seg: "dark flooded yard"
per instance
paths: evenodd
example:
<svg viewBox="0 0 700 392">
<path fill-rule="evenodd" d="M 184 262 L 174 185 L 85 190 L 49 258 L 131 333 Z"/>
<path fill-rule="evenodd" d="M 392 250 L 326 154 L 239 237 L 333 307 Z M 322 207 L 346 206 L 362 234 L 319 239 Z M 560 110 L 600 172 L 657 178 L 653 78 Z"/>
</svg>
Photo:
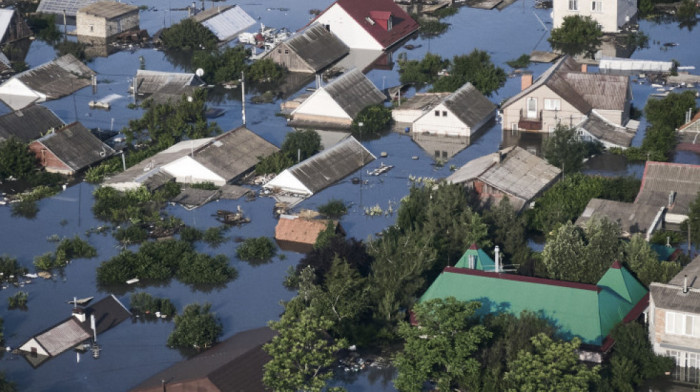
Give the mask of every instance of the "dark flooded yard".
<svg viewBox="0 0 700 392">
<path fill-rule="evenodd" d="M 105 296 L 95 283 L 98 264 L 118 254 L 121 248 L 108 230 L 100 234 L 95 229 L 111 225 L 96 219 L 92 212 L 94 185 L 82 182 L 38 203 L 39 211 L 34 219 L 12 216 L 9 206 L 0 206 L 0 253 L 15 257 L 33 273 L 33 257 L 55 250 L 56 244 L 47 240 L 50 236 L 84 238 L 98 250 L 98 258 L 74 260 L 51 280 L 37 279 L 21 288 L 11 287 L 0 291 L 0 310 L 4 323 L 6 345 L 14 349 L 35 334 L 70 316 L 71 306 L 66 302 L 74 297 Z M 259 196 L 252 200 L 221 200 L 190 211 L 174 204 L 166 207 L 168 213 L 181 219 L 187 225 L 202 229 L 221 225 L 215 218 L 217 210 L 235 210 L 239 205 L 252 222 L 226 230 L 227 241 L 216 249 L 198 242 L 197 251 L 228 256 L 239 276 L 224 287 L 199 292 L 175 280 L 163 286 L 127 287 L 113 293 L 128 307 L 130 293 L 141 291 L 171 299 L 179 311 L 188 304 L 209 302 L 224 326 L 223 340 L 240 331 L 263 326 L 270 320 L 277 320 L 283 308 L 280 304 L 296 295 L 282 284 L 288 268 L 296 266 L 302 255 L 280 249 L 269 263 L 255 266 L 237 259 L 235 250 L 241 239 L 263 236 L 274 238 L 274 199 Z M 434 151 L 422 149 L 407 133 L 392 132 L 381 138 L 362 142 L 378 159 L 356 173 L 299 204 L 298 208 L 314 209 L 332 199 L 341 199 L 351 207 L 341 222 L 349 238 L 367 239 L 394 223 L 397 207 L 416 179 L 447 177 L 451 166 L 459 167 L 467 162 L 514 143 L 536 151 L 542 138 L 502 132 L 500 123 L 495 123 L 443 165 L 435 165 Z M 34 370 L 24 358 L 6 351 L 0 360 L 0 368 L 23 391 L 125 391 L 183 358 L 179 351 L 166 347 L 166 340 L 174 325 L 170 321 L 131 319 L 97 337 L 103 350 L 97 361 L 87 353 L 79 357 L 71 349 Z M 428 51 L 449 58 L 479 49 L 488 51 L 494 63 L 510 73 L 511 69 L 504 63 L 534 50 L 549 51 L 546 28 L 551 29 L 550 10 L 535 9 L 533 0 L 520 0 L 501 11 L 460 7 L 458 13 L 443 20 L 451 26 L 442 36 L 429 38 L 418 36 L 406 42 L 416 49 L 395 48 L 393 60 L 404 52 L 408 59 L 421 59 Z M 65 122 L 81 121 L 86 127 L 119 130 L 143 112 L 126 106 L 133 101 L 126 89 L 142 63 L 147 70 L 192 72 L 172 63 L 168 54 L 151 48 L 139 48 L 92 59 L 87 65 L 99 74 L 97 90 L 87 87 L 70 96 L 44 103 Z M 632 58 L 669 61 L 675 58 L 682 65 L 700 67 L 700 30 L 680 29 L 677 23 L 640 22 L 640 29 L 650 37 L 650 48 L 636 51 Z M 288 0 L 267 0 L 255 3 L 239 3 L 252 17 L 268 26 L 297 30 L 310 21 L 309 9 L 325 9 L 331 0 L 296 2 Z M 246 105 L 247 128 L 279 147 L 289 131 L 284 117 L 278 116 L 281 100 L 270 103 Z M 393 391 L 393 369 L 371 369 L 355 373 L 342 370 L 334 385 L 343 385 L 350 391 Z M 189 0 L 149 1 L 147 10 L 140 12 L 141 24 L 152 36 L 157 30 L 186 16 L 185 11 L 168 11 L 190 5 Z M 226 111 L 215 120 L 224 131 L 241 126 L 241 102 L 237 88 L 221 95 L 212 94 L 210 105 Z M 643 164 L 628 164 L 622 157 L 606 155 L 592 158 L 585 169 L 589 174 L 642 176 Z M 55 58 L 54 48 L 36 39 L 25 61 L 32 68 Z M 366 74 L 378 88 L 399 85 L 398 65 L 391 70 L 373 69 Z M 489 99 L 497 105 L 520 90 L 520 78 L 514 76 Z M 21 289 L 29 293 L 28 311 L 6 310 L 7 298 Z M 634 106 L 641 109 L 654 89 L 649 83 L 632 83 Z M 88 109 L 88 102 L 112 96 L 110 111 Z M 700 164 L 700 156 L 689 152 L 676 152 L 675 162 Z M 390 172 L 378 176 L 368 176 L 366 172 L 383 164 L 395 166 Z M 537 77 L 551 64 L 533 64 L 529 68 Z M 633 145 L 640 146 L 646 125 L 643 119 Z M 384 212 L 376 216 L 365 215 L 365 209 L 377 206 Z M 351 177 L 362 177 L 361 184 L 352 184 Z M 663 46 L 667 41 L 679 44 L 672 47 Z M 215 5 L 235 4 L 229 0 Z M 259 92 L 251 91 L 248 100 Z M 11 111 L 3 106 L 2 113 Z"/>
</svg>

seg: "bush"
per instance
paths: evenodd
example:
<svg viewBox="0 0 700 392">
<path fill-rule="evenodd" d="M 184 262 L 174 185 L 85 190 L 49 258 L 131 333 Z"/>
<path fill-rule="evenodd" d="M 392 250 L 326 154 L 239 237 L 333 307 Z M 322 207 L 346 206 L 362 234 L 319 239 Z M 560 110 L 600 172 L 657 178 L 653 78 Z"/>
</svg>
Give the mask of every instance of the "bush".
<svg viewBox="0 0 700 392">
<path fill-rule="evenodd" d="M 174 319 L 175 327 L 167 341 L 168 347 L 200 351 L 211 347 L 218 339 L 221 336 L 223 329 L 221 322 L 211 310 L 211 304 L 206 303 L 205 305 L 193 304 L 186 306 L 181 315 L 176 315 Z"/>
<path fill-rule="evenodd" d="M 352 122 L 351 129 L 354 136 L 359 138 L 370 137 L 374 136 L 383 131 L 387 130 L 392 120 L 391 110 L 380 104 L 368 106 L 361 110 Z"/>
<path fill-rule="evenodd" d="M 449 75 L 441 77 L 434 82 L 433 87 L 433 91 L 454 92 L 468 82 L 486 96 L 490 96 L 505 84 L 507 76 L 503 69 L 494 65 L 489 54 L 485 51 L 475 49 L 467 55 L 454 56 L 449 69 Z"/>
<path fill-rule="evenodd" d="M 203 232 L 193 227 L 186 226 L 181 228 L 179 232 L 181 240 L 191 243 L 201 240 L 203 237 Z"/>
<path fill-rule="evenodd" d="M 225 255 L 210 256 L 205 254 L 197 253 L 187 260 L 183 260 L 180 264 L 176 272 L 177 279 L 183 283 L 187 284 L 203 286 L 204 285 L 220 285 L 237 278 L 237 271 L 228 265 L 228 259 Z"/>
<path fill-rule="evenodd" d="M 56 261 L 60 264 L 65 264 L 72 259 L 81 258 L 93 258 L 97 256 L 97 252 L 95 248 L 90 245 L 85 241 L 76 236 L 72 239 L 65 239 L 60 242 L 56 250 Z"/>
<path fill-rule="evenodd" d="M 575 56 L 580 54 L 584 54 L 588 57 L 593 58 L 598 48 L 601 44 L 601 39 L 603 35 L 602 30 L 598 22 L 588 16 L 583 17 L 578 15 L 564 17 L 562 25 L 558 28 L 552 29 L 550 36 L 548 40 L 553 48 L 571 56 Z"/>
<path fill-rule="evenodd" d="M 282 67 L 271 59 L 268 58 L 255 61 L 249 68 L 246 77 L 254 82 L 267 83 L 276 83 L 283 79 L 286 74 L 286 69 Z"/>
<path fill-rule="evenodd" d="M 213 227 L 206 229 L 202 236 L 202 240 L 208 244 L 213 247 L 217 247 L 227 240 L 225 239 L 224 233 L 228 227 L 222 226 L 217 227 Z"/>
<path fill-rule="evenodd" d="M 28 269 L 20 265 L 16 258 L 11 257 L 6 255 L 0 255 L 0 282 L 5 281 L 15 280 L 19 277 L 22 276 L 28 272 Z M 11 275 L 14 278 L 10 278 Z"/>
<path fill-rule="evenodd" d="M 35 257 L 33 263 L 36 269 L 40 271 L 48 271 L 52 270 L 55 266 L 55 258 L 53 252 L 48 252 L 41 255 Z"/>
<path fill-rule="evenodd" d="M 155 312 L 160 312 L 163 316 L 172 317 L 176 315 L 176 311 L 175 307 L 169 299 L 165 298 L 160 298 L 154 297 L 147 293 L 143 292 L 131 294 L 130 301 L 130 308 L 132 313 L 143 316 L 155 316 Z"/>
<path fill-rule="evenodd" d="M 15 309 L 19 309 L 26 310 L 27 309 L 28 293 L 23 291 L 20 291 L 13 295 L 8 298 L 8 308 L 11 310 Z"/>
<path fill-rule="evenodd" d="M 162 31 L 161 38 L 164 46 L 169 49 L 176 49 L 211 50 L 215 49 L 218 41 L 215 35 L 209 29 L 189 18 L 182 19 L 184 20 Z"/>
<path fill-rule="evenodd" d="M 148 233 L 145 229 L 138 225 L 128 225 L 130 226 L 121 227 L 113 234 L 115 239 L 122 244 L 127 245 L 132 244 L 136 244 L 140 243 L 144 241 L 148 238 Z"/>
<path fill-rule="evenodd" d="M 238 258 L 245 261 L 260 262 L 270 260 L 276 252 L 276 247 L 272 240 L 267 237 L 260 237 L 256 238 L 249 238 L 239 245 L 236 251 Z"/>
<path fill-rule="evenodd" d="M 506 62 L 506 64 L 512 68 L 516 69 L 523 68 L 527 68 L 530 64 L 530 55 L 526 54 L 522 55 L 516 59 L 512 60 Z"/>
<path fill-rule="evenodd" d="M 35 157 L 29 150 L 26 144 L 11 136 L 9 139 L 0 141 L 0 180 L 10 177 L 21 178 L 26 178 L 30 176 L 35 169 L 36 165 L 36 161 Z"/>
<path fill-rule="evenodd" d="M 194 183 L 189 185 L 190 187 L 195 189 L 210 190 L 217 190 L 220 188 L 217 186 L 212 182 L 203 182 L 201 183 Z"/>
<path fill-rule="evenodd" d="M 318 211 L 325 216 L 331 219 L 339 219 L 347 213 L 347 207 L 343 201 L 338 199 L 331 199 L 326 203 L 318 207 Z"/>
</svg>

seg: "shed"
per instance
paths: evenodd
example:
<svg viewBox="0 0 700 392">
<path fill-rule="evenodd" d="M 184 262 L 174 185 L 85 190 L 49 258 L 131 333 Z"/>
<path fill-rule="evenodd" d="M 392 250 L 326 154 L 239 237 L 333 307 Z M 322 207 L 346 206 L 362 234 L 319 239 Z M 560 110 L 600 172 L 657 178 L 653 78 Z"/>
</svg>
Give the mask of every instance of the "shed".
<svg viewBox="0 0 700 392">
<path fill-rule="evenodd" d="M 349 48 L 333 34 L 319 24 L 314 24 L 305 29 L 301 32 L 276 46 L 266 53 L 262 58 L 268 58 L 285 67 L 291 72 L 314 73 L 318 73 L 344 56 L 349 52 Z"/>
<path fill-rule="evenodd" d="M 99 0 L 41 0 L 37 8 L 37 13 L 49 14 L 53 14 L 57 16 L 56 23 L 62 23 L 64 14 L 71 19 L 70 22 L 76 17 L 78 10 Z"/>
<path fill-rule="evenodd" d="M 658 208 L 666 206 L 666 213 L 664 219 L 665 223 L 679 224 L 688 218 L 690 203 L 696 199 L 700 188 L 700 165 L 647 161 L 642 179 L 641 188 L 634 203 L 647 205 Z"/>
<path fill-rule="evenodd" d="M 92 77 L 97 74 L 70 53 L 57 59 L 21 73 L 14 76 L 0 85 L 0 98 L 9 106 L 15 110 L 25 107 L 32 103 L 56 99 L 69 95 L 91 84 Z"/>
<path fill-rule="evenodd" d="M 445 179 L 449 183 L 461 183 L 475 190 L 483 202 L 493 199 L 497 200 L 503 197 L 508 197 L 511 204 L 515 210 L 520 211 L 528 206 L 529 202 L 553 185 L 560 177 L 561 170 L 533 154 L 517 146 L 507 148 L 491 154 L 472 160 Z"/>
<path fill-rule="evenodd" d="M 275 191 L 301 195 L 307 197 L 337 182 L 376 159 L 374 155 L 353 137 L 349 137 L 329 149 L 324 150 L 309 158 L 283 171 L 263 187 Z"/>
<path fill-rule="evenodd" d="M 168 72 L 144 70 L 137 70 L 134 84 L 130 87 L 130 91 L 133 95 L 135 86 L 137 96 L 143 98 L 149 98 L 159 103 L 166 103 L 169 101 L 178 101 L 184 95 L 192 95 L 195 89 L 206 85 L 201 79 L 193 73 L 186 73 Z"/>
<path fill-rule="evenodd" d="M 592 110 L 591 114 L 581 123 L 577 127 L 581 135 L 584 140 L 594 140 L 599 141 L 607 148 L 615 147 L 625 149 L 630 146 L 632 141 L 635 136 L 638 129 L 639 122 L 631 120 L 624 127 L 613 123 L 597 113 L 596 110 Z"/>
<path fill-rule="evenodd" d="M 129 390 L 135 392 L 189 391 L 210 392 L 242 391 L 251 392 L 262 392 L 267 390 L 262 383 L 263 367 L 271 358 L 261 347 L 272 339 L 277 333 L 266 326 L 238 333 L 209 349 L 187 360 L 178 362 L 163 371 L 156 374 Z"/>
<path fill-rule="evenodd" d="M 63 121 L 59 118 L 49 109 L 43 106 L 34 104 L 7 114 L 0 116 L 0 141 L 13 137 L 25 143 L 30 142 L 47 134 L 50 130 L 59 128 L 64 125 Z"/>
<path fill-rule="evenodd" d="M 368 106 L 378 104 L 386 100 L 386 96 L 359 70 L 355 69 L 342 75 L 327 85 L 318 89 L 292 112 L 289 125 L 299 127 L 310 127 L 314 126 L 345 129 L 349 128 L 353 120 L 361 110 Z"/>
<path fill-rule="evenodd" d="M 304 253 L 310 252 L 313 248 L 318 238 L 319 234 L 327 228 L 329 223 L 333 225 L 335 232 L 345 234 L 338 221 L 326 219 L 309 219 L 296 216 L 282 214 L 279 218 L 278 222 L 275 228 L 275 239 L 281 249 Z"/>
<path fill-rule="evenodd" d="M 257 22 L 238 5 L 228 5 L 226 6 L 215 6 L 207 10 L 202 11 L 193 16 L 192 19 L 206 27 L 222 42 L 226 42 L 236 38 L 239 34 L 252 26 Z"/>
<path fill-rule="evenodd" d="M 79 37 L 92 37 L 106 40 L 127 31 L 139 30 L 139 9 L 137 6 L 111 1 L 99 1 L 83 7 L 78 10 L 76 18 L 76 32 Z"/>
<path fill-rule="evenodd" d="M 38 162 L 48 172 L 52 172 L 71 175 L 116 153 L 113 149 L 101 141 L 79 122 L 74 122 L 59 129 L 31 143 L 29 147 L 36 157 Z"/>
</svg>

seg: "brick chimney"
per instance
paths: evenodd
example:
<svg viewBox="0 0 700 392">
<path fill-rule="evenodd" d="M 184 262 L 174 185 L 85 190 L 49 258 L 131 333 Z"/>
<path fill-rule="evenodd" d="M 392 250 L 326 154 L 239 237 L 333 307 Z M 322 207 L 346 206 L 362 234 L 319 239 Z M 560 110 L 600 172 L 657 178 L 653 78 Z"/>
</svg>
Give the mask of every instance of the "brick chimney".
<svg viewBox="0 0 700 392">
<path fill-rule="evenodd" d="M 581 72 L 583 73 L 587 73 L 588 67 L 588 65 L 584 63 L 585 64 L 581 64 Z"/>
<path fill-rule="evenodd" d="M 526 89 L 532 85 L 533 81 L 533 75 L 530 73 L 523 73 L 521 77 L 521 91 Z"/>
</svg>

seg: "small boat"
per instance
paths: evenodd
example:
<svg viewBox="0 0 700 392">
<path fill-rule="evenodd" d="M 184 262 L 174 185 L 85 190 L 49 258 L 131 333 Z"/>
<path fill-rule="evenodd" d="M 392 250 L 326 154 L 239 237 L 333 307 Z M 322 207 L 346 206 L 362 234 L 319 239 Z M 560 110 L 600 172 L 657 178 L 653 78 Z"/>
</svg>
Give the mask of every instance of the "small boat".
<svg viewBox="0 0 700 392">
<path fill-rule="evenodd" d="M 83 306 L 87 304 L 93 299 L 94 299 L 94 296 L 89 296 L 91 297 L 88 297 L 67 301 L 68 304 L 76 305 L 80 305 Z"/>
</svg>

